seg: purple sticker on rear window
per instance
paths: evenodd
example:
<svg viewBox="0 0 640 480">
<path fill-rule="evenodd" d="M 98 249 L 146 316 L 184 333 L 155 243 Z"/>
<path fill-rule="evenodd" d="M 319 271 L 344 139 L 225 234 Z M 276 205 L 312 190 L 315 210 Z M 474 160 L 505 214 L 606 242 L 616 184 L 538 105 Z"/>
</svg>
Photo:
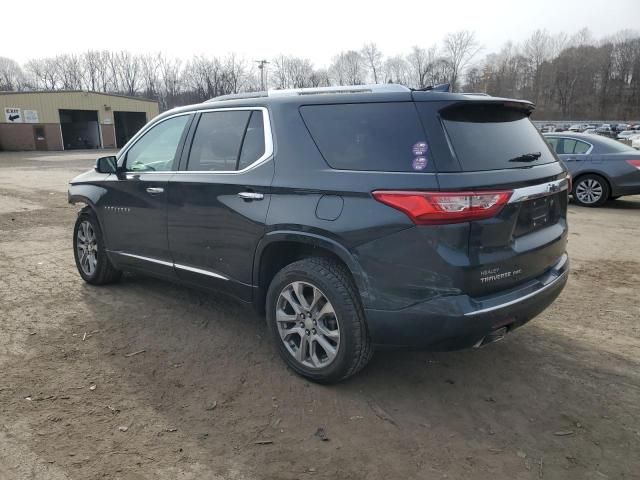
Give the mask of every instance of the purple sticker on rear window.
<svg viewBox="0 0 640 480">
<path fill-rule="evenodd" d="M 427 158 L 425 157 L 415 157 L 413 160 L 412 165 L 414 170 L 423 170 L 426 168 L 427 164 Z"/>
<path fill-rule="evenodd" d="M 414 155 L 419 156 L 425 155 L 428 149 L 427 143 L 425 142 L 416 142 L 412 147 L 412 151 Z"/>
</svg>

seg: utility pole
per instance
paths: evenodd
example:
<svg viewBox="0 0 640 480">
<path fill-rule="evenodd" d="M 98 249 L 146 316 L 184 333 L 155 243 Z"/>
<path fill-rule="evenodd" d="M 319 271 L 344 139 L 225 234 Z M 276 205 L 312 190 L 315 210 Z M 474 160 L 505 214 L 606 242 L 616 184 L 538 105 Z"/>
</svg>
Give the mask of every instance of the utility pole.
<svg viewBox="0 0 640 480">
<path fill-rule="evenodd" d="M 264 91 L 266 90 L 266 86 L 265 82 L 266 78 L 266 65 L 271 62 L 266 61 L 268 60 L 262 59 L 263 60 L 258 60 L 254 62 L 258 63 L 258 68 L 260 69 L 261 77 L 261 90 Z"/>
</svg>

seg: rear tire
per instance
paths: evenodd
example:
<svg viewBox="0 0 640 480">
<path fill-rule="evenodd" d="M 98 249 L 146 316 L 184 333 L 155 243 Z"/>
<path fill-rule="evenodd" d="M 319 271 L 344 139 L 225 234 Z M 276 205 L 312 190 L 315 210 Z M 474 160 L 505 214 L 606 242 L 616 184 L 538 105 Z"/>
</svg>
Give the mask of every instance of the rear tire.
<svg viewBox="0 0 640 480">
<path fill-rule="evenodd" d="M 368 333 L 359 294 L 346 268 L 335 260 L 317 257 L 300 260 L 288 265 L 275 275 L 268 289 L 266 301 L 266 315 L 268 325 L 281 356 L 291 369 L 300 375 L 318 383 L 335 383 L 350 377 L 362 369 L 372 357 L 373 349 Z"/>
<path fill-rule="evenodd" d="M 75 225 L 73 237 L 73 247 L 76 266 L 81 277 L 88 283 L 95 285 L 103 285 L 113 283 L 120 279 L 122 272 L 113 266 L 107 255 L 102 234 L 99 223 L 93 210 L 89 207 L 86 207 L 79 212 Z"/>
<path fill-rule="evenodd" d="M 593 174 L 589 174 L 578 177 L 574 182 L 572 194 L 574 201 L 579 205 L 587 207 L 600 207 L 610 198 L 610 188 L 606 179 L 599 175 Z"/>
</svg>

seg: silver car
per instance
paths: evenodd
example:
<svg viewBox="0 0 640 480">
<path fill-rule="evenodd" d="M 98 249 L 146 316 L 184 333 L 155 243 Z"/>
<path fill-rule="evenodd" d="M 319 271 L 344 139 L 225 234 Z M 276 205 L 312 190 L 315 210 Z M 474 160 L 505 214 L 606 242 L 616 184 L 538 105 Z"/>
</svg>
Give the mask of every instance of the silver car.
<svg viewBox="0 0 640 480">
<path fill-rule="evenodd" d="M 622 196 L 640 194 L 640 152 L 631 147 L 620 142 L 606 137 L 569 132 L 544 134 L 545 139 L 567 167 L 573 178 L 572 196 L 575 202 L 582 206 L 595 207 L 602 206 L 608 199 L 616 199 Z"/>
</svg>

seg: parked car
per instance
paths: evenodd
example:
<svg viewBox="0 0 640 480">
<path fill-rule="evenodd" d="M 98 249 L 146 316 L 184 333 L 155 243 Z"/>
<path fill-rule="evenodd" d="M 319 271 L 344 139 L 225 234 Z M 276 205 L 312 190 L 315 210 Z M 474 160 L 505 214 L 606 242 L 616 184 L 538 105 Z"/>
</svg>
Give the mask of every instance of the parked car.
<svg viewBox="0 0 640 480">
<path fill-rule="evenodd" d="M 361 370 L 377 345 L 445 350 L 481 346 L 499 339 L 543 311 L 559 294 L 568 278 L 567 231 L 568 173 L 528 119 L 533 107 L 530 102 L 448 93 L 410 90 L 398 84 L 276 91 L 229 96 L 167 112 L 150 121 L 116 156 L 98 158 L 96 168 L 71 180 L 68 201 L 87 205 L 79 213 L 73 233 L 73 249 L 79 274 L 88 284 L 101 285 L 119 280 L 122 271 L 133 270 L 229 293 L 265 312 L 267 325 L 282 357 L 295 372 L 318 382 L 336 382 Z"/>
<path fill-rule="evenodd" d="M 573 133 L 563 134 L 545 134 L 545 138 L 568 168 L 573 180 L 572 196 L 575 202 L 582 206 L 595 207 L 602 206 L 608 199 L 616 199 L 622 196 L 640 194 L 640 156 L 635 149 L 618 141 L 598 136 Z"/>
<path fill-rule="evenodd" d="M 564 130 L 581 133 L 590 128 L 592 128 L 593 127 L 587 124 L 574 124 L 568 128 Z"/>
<path fill-rule="evenodd" d="M 616 132 L 620 132 L 625 131 L 630 129 L 632 127 L 628 124 L 622 124 L 622 123 L 614 126 L 613 129 Z"/>
<path fill-rule="evenodd" d="M 547 124 L 542 127 L 541 132 L 544 133 L 560 131 L 559 127 L 554 124 Z"/>
<path fill-rule="evenodd" d="M 614 136 L 615 132 L 609 124 L 604 124 L 599 127 L 596 128 L 596 133 L 599 135 L 610 137 Z"/>
<path fill-rule="evenodd" d="M 594 128 L 589 128 L 585 130 L 581 133 L 593 135 L 597 134 L 596 129 Z"/>
<path fill-rule="evenodd" d="M 620 140 L 628 140 L 631 136 L 638 135 L 638 132 L 634 130 L 625 130 L 618 133 L 616 138 Z"/>
<path fill-rule="evenodd" d="M 632 136 L 630 139 L 629 138 L 631 147 L 635 149 L 640 149 L 640 135 L 634 135 L 636 136 Z"/>
</svg>

